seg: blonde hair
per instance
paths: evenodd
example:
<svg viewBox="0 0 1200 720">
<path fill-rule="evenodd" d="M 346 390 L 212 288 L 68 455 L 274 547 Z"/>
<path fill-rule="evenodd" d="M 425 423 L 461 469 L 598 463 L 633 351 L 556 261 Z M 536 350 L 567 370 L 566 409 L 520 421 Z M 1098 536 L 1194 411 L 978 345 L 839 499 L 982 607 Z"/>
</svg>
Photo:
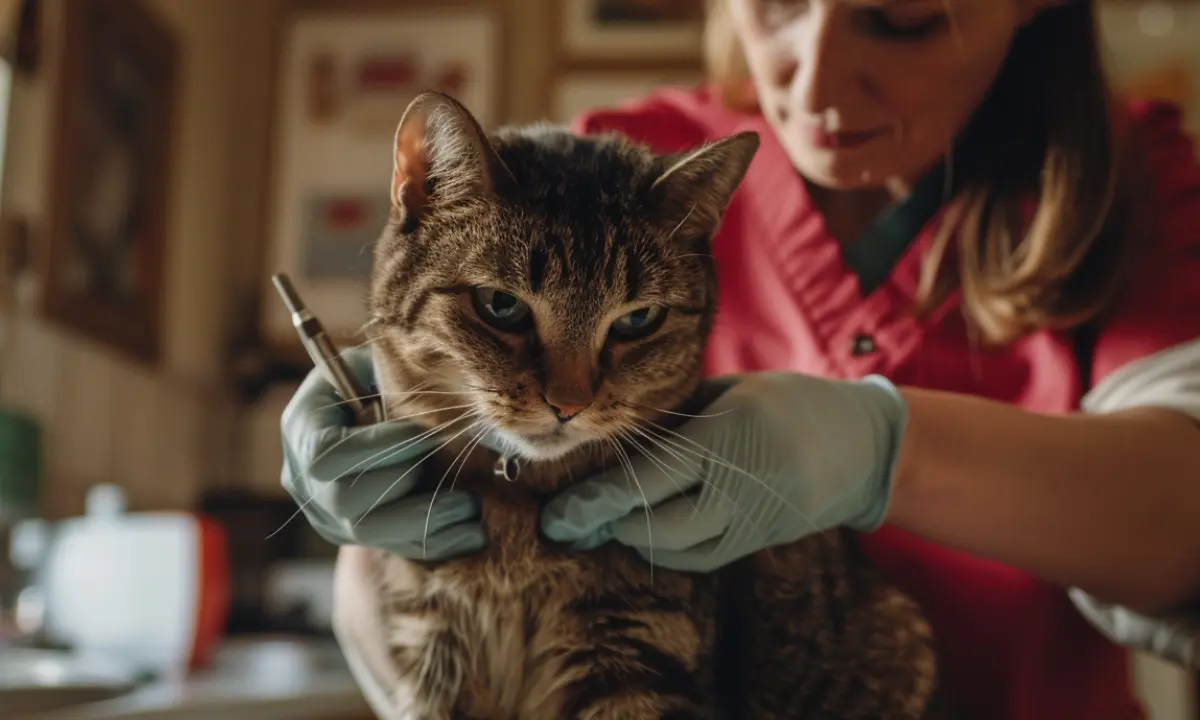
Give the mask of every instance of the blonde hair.
<svg viewBox="0 0 1200 720">
<path fill-rule="evenodd" d="M 727 0 L 709 0 L 704 31 L 704 56 L 706 72 L 710 81 L 719 92 L 723 103 L 732 109 L 747 112 L 756 112 L 758 108 L 756 97 L 751 84 L 748 67 L 739 41 L 728 16 Z"/>
<path fill-rule="evenodd" d="M 1033 331 L 1069 329 L 1096 320 L 1111 303 L 1123 280 L 1133 246 L 1134 180 L 1127 151 L 1102 63 L 1092 2 L 1079 2 L 1048 10 L 1020 30 L 996 82 L 948 155 L 955 189 L 942 228 L 924 259 L 915 312 L 922 317 L 934 312 L 958 288 L 962 311 L 982 343 L 1005 344 Z M 745 60 L 723 0 L 709 2 L 705 41 L 707 74 L 725 104 L 740 111 L 757 112 Z"/>
</svg>

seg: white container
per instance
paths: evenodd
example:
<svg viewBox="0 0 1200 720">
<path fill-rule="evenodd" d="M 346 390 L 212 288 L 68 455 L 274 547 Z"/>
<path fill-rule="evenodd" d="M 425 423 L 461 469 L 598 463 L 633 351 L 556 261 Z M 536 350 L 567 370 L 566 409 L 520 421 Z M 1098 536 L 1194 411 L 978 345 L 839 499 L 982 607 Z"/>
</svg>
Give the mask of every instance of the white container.
<svg viewBox="0 0 1200 720">
<path fill-rule="evenodd" d="M 163 512 L 126 513 L 124 493 L 114 485 L 98 485 L 89 491 L 86 515 L 56 524 L 47 546 L 38 580 L 43 608 L 43 631 L 48 639 L 68 645 L 78 654 L 114 658 L 140 672 L 171 676 L 181 675 L 206 663 L 227 619 L 229 603 L 229 563 L 223 535 L 215 525 L 190 514 Z"/>
</svg>

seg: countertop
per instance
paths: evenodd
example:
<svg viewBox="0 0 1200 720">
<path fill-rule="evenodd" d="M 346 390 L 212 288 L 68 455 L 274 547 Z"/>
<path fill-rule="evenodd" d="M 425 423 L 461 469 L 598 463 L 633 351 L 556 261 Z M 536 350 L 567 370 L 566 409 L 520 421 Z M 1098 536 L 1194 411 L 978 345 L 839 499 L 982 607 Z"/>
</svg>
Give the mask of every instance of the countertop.
<svg viewBox="0 0 1200 720">
<path fill-rule="evenodd" d="M 115 699 L 37 715 L 36 720 L 113 720 L 121 718 L 186 720 L 242 720 L 364 720 L 374 717 L 356 685 L 341 653 L 334 642 L 265 637 L 227 640 L 218 649 L 210 666 L 185 678 L 147 683 L 132 692 Z"/>
</svg>

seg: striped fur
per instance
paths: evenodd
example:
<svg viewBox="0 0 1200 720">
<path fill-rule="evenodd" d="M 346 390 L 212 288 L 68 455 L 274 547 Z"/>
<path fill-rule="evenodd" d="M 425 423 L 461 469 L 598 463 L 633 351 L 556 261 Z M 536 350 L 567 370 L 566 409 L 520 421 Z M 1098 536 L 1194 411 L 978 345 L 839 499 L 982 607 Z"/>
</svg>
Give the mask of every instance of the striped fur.
<svg viewBox="0 0 1200 720">
<path fill-rule="evenodd" d="M 913 602 L 887 583 L 857 549 L 852 534 L 829 533 L 755 554 L 716 574 L 694 575 L 653 568 L 635 553 L 613 543 L 585 552 L 566 551 L 538 536 L 538 507 L 555 489 L 619 461 L 618 452 L 650 450 L 646 436 L 619 437 L 653 421 L 667 427 L 707 401 L 698 392 L 703 353 L 717 302 L 715 271 L 707 244 L 758 146 L 754 135 L 738 136 L 676 156 L 661 157 L 617 137 L 578 138 L 550 126 L 500 130 L 487 138 L 465 109 L 449 98 L 431 93 L 413 102 L 398 131 L 393 216 L 378 245 L 370 301 L 380 385 L 391 417 L 413 416 L 448 442 L 421 465 L 424 490 L 454 485 L 479 495 L 490 545 L 479 555 L 431 564 L 376 552 L 377 585 L 387 613 L 388 640 L 401 684 L 393 690 L 396 718 L 494 720 L 627 719 L 924 718 L 937 677 L 930 629 Z M 475 286 L 501 287 L 529 304 L 535 324 L 521 332 L 503 332 L 483 321 L 471 298 Z M 652 303 L 669 307 L 660 328 L 644 339 L 617 342 L 605 332 L 615 316 Z M 528 462 L 515 484 L 492 477 L 493 454 L 471 442 L 482 429 L 493 428 Z M 566 424 L 558 422 L 543 397 L 552 391 L 585 397 L 589 407 Z M 668 464 L 680 459 L 656 452 Z"/>
</svg>

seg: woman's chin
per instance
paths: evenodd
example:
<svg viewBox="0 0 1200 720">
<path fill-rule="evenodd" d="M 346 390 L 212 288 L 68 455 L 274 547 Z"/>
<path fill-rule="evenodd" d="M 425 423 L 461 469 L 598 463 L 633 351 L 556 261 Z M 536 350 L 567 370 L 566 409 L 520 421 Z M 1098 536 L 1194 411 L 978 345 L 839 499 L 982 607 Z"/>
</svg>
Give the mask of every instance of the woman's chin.
<svg viewBox="0 0 1200 720">
<path fill-rule="evenodd" d="M 892 158 L 878 152 L 876 147 L 881 141 L 868 142 L 863 148 L 845 149 L 817 148 L 807 144 L 797 143 L 788 148 L 788 154 L 796 170 L 807 180 L 818 187 L 838 191 L 870 190 L 884 186 L 897 172 Z"/>
</svg>

